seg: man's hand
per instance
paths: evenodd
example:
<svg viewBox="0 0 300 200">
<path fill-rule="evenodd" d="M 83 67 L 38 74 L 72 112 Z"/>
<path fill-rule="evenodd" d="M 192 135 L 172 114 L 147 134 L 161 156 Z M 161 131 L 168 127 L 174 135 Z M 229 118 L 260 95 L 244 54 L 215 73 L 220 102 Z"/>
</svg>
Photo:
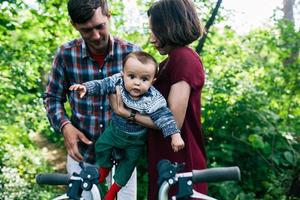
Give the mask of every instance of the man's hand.
<svg viewBox="0 0 300 200">
<path fill-rule="evenodd" d="M 70 123 L 64 126 L 62 130 L 64 137 L 64 143 L 68 153 L 72 158 L 79 162 L 82 161 L 83 157 L 82 156 L 79 152 L 78 147 L 78 141 L 82 141 L 84 143 L 88 145 L 92 144 L 92 142 L 86 138 L 82 132 L 81 132 Z"/>
<path fill-rule="evenodd" d="M 176 133 L 172 135 L 171 136 L 171 143 L 172 149 L 175 151 L 173 152 L 178 152 L 180 150 L 184 148 L 185 144 L 180 134 L 181 133 Z"/>
<path fill-rule="evenodd" d="M 77 91 L 79 94 L 81 99 L 82 98 L 83 98 L 87 91 L 87 88 L 83 85 L 79 84 L 75 84 L 71 86 L 70 85 L 69 90 L 73 91 Z"/>
</svg>

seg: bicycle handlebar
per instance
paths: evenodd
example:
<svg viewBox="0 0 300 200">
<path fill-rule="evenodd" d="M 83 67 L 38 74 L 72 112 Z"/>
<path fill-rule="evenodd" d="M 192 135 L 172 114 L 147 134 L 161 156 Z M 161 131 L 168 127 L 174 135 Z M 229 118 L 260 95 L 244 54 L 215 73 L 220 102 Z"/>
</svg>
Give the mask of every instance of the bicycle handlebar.
<svg viewBox="0 0 300 200">
<path fill-rule="evenodd" d="M 179 193 L 178 196 L 186 197 L 189 196 L 194 192 L 192 190 L 192 184 L 187 184 L 189 179 L 192 183 L 211 182 L 218 182 L 234 180 L 234 181 L 238 181 L 241 179 L 240 170 L 238 167 L 221 167 L 211 168 L 200 170 L 192 170 L 191 172 L 187 172 L 179 173 L 183 168 L 185 164 L 173 164 L 167 160 L 162 160 L 158 165 L 158 170 L 160 175 L 159 180 L 160 185 L 159 196 L 159 200 L 164 200 L 168 199 L 168 192 L 171 186 L 175 183 L 179 181 L 179 184 L 185 187 L 191 187 L 190 189 L 186 189 L 182 190 L 179 185 Z M 96 199 L 101 199 L 98 189 L 93 184 L 97 183 L 98 177 L 97 168 L 87 167 L 79 174 L 74 174 L 70 177 L 68 174 L 54 173 L 48 173 L 38 174 L 36 177 L 36 181 L 38 184 L 55 185 L 68 185 L 70 181 L 74 184 L 70 184 L 75 186 L 75 182 L 80 185 L 71 191 L 67 193 L 69 197 L 76 197 L 81 194 L 82 189 L 87 190 L 92 189 Z M 81 190 L 78 194 L 78 187 L 85 187 L 80 189 Z"/>
<path fill-rule="evenodd" d="M 68 187 L 67 192 L 63 195 L 56 198 L 54 199 L 69 199 L 80 200 L 82 195 L 83 190 L 90 191 L 91 193 L 91 198 L 94 200 L 101 200 L 99 188 L 96 185 L 98 179 L 98 175 L 94 176 L 95 174 L 92 173 L 95 170 L 82 170 L 85 172 L 92 172 L 87 174 L 86 173 L 82 173 L 78 174 L 74 173 L 71 177 L 67 174 L 53 173 L 48 173 L 38 174 L 36 177 L 36 182 L 41 185 L 68 185 Z"/>
<path fill-rule="evenodd" d="M 54 173 L 44 173 L 42 174 L 38 174 L 36 177 L 36 182 L 41 185 L 67 185 L 70 178 L 68 174 Z"/>
<path fill-rule="evenodd" d="M 218 182 L 230 180 L 234 180 L 238 181 L 242 178 L 240 176 L 240 171 L 238 167 L 220 167 L 216 168 L 213 168 L 201 170 L 193 170 L 192 173 L 192 180 L 194 183 L 201 182 Z M 39 184 L 54 185 L 67 185 L 70 178 L 68 174 L 52 173 L 46 173 L 42 174 L 38 174 L 36 178 L 36 182 Z"/>
<path fill-rule="evenodd" d="M 207 169 L 201 170 L 193 170 L 192 173 L 192 180 L 194 183 L 207 182 L 217 182 L 233 180 L 236 181 L 240 181 L 241 177 L 239 168 L 235 166 L 236 167 L 220 167 Z"/>
<path fill-rule="evenodd" d="M 196 183 L 214 182 L 231 181 L 229 180 L 238 181 L 241 179 L 240 171 L 238 167 L 221 167 L 211 168 L 200 170 L 193 170 L 189 172 L 184 172 L 180 173 L 184 168 L 185 163 L 172 163 L 168 160 L 162 160 L 157 164 L 157 168 L 159 176 L 158 181 L 159 189 L 158 200 L 167 200 L 170 187 L 177 183 L 178 184 L 178 188 L 176 196 L 172 196 L 172 199 L 180 199 L 190 197 L 201 199 L 209 200 L 214 199 L 210 197 L 193 190 L 193 184 Z"/>
</svg>

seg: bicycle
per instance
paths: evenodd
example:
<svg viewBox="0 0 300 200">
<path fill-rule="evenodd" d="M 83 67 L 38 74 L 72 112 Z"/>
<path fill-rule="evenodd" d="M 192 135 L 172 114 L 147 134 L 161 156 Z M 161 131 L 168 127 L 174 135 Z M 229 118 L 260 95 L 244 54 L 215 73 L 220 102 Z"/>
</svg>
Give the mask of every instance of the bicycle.
<svg viewBox="0 0 300 200">
<path fill-rule="evenodd" d="M 178 183 L 178 191 L 176 195 L 171 197 L 171 200 L 176 200 L 185 199 L 189 197 L 205 200 L 216 200 L 216 199 L 200 193 L 194 190 L 193 189 L 193 183 L 208 182 L 219 182 L 232 180 L 237 181 L 241 180 L 240 171 L 238 167 L 221 167 L 198 170 L 194 170 L 190 172 L 179 173 L 184 169 L 184 163 L 172 163 L 167 160 L 161 160 L 157 165 L 159 176 L 158 182 L 159 184 L 159 189 L 158 200 L 168 200 L 168 194 L 170 187 Z M 82 170 L 80 174 L 75 173 L 70 177 L 66 174 L 53 173 L 49 174 L 46 173 L 37 175 L 36 180 L 37 184 L 56 185 L 68 185 L 67 193 L 53 199 L 54 200 L 71 199 L 78 200 L 82 199 L 81 194 L 83 190 L 91 191 L 93 200 L 101 200 L 99 188 L 97 187 L 99 174 L 97 168 L 93 166 L 85 166 L 81 163 Z"/>
</svg>

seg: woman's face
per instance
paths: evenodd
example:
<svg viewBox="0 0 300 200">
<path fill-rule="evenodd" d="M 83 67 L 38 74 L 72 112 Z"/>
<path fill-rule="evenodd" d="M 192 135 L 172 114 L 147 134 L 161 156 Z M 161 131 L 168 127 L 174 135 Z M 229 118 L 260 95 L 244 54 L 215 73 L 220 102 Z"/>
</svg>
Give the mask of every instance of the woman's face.
<svg viewBox="0 0 300 200">
<path fill-rule="evenodd" d="M 151 29 L 150 38 L 150 42 L 160 53 L 160 48 L 159 45 L 160 47 L 160 42 L 159 41 L 152 31 Z"/>
<path fill-rule="evenodd" d="M 163 47 L 165 48 L 159 47 L 161 46 L 160 42 L 153 32 L 152 30 L 151 19 L 150 21 L 151 17 L 150 16 L 149 20 L 150 36 L 150 43 L 153 44 L 154 47 L 158 50 L 161 55 L 165 55 L 169 53 L 171 48 L 170 48 L 167 46 Z"/>
</svg>

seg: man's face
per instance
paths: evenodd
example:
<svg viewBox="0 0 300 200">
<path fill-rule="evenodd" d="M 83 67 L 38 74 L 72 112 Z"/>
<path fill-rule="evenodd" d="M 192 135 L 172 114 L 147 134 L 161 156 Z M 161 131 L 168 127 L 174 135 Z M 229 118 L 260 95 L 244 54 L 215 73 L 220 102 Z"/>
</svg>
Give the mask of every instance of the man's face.
<svg viewBox="0 0 300 200">
<path fill-rule="evenodd" d="M 91 19 L 84 23 L 74 23 L 73 25 L 80 33 L 83 39 L 86 43 L 90 51 L 95 54 L 105 54 L 108 46 L 109 36 L 109 17 L 102 14 L 101 7 L 100 7 L 98 8 L 97 8 L 94 14 Z"/>
</svg>

